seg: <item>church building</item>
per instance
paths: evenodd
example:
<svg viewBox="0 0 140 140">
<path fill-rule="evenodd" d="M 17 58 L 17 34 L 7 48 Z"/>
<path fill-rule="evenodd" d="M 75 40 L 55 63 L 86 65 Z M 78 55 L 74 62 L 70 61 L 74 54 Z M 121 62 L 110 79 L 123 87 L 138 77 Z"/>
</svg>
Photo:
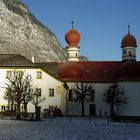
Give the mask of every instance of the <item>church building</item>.
<svg viewBox="0 0 140 140">
<path fill-rule="evenodd" d="M 77 30 L 73 28 L 66 33 L 65 38 L 67 44 L 66 51 L 67 59 L 65 63 L 51 62 L 44 63 L 40 63 L 32 62 L 23 56 L 14 54 L 0 54 L 0 111 L 6 110 L 8 105 L 8 101 L 4 99 L 5 89 L 4 87 L 8 77 L 11 75 L 11 71 L 14 70 L 23 71 L 31 75 L 33 79 L 34 86 L 40 91 L 41 95 L 46 97 L 45 101 L 40 104 L 42 113 L 44 109 L 53 108 L 56 106 L 59 107 L 64 115 L 73 115 L 78 116 L 82 114 L 81 106 L 81 102 L 76 102 L 76 96 L 73 90 L 76 88 L 76 84 L 86 83 L 94 88 L 90 91 L 88 99 L 84 102 L 85 112 L 85 116 L 93 115 L 91 116 L 110 115 L 110 107 L 107 103 L 103 101 L 103 97 L 104 91 L 108 89 L 111 85 L 116 84 L 123 88 L 128 101 L 127 104 L 121 105 L 116 108 L 116 112 L 118 115 L 131 116 L 140 116 L 140 108 L 139 110 L 140 102 L 140 61 L 136 61 L 136 53 L 137 43 L 136 38 L 132 35 L 130 31 L 130 27 L 128 27 L 128 32 L 123 38 L 120 46 L 122 50 L 122 61 L 80 61 L 79 58 L 80 48 L 78 44 L 80 40 L 80 34 Z M 30 102 L 28 105 L 28 112 L 34 112 L 34 107 Z M 25 111 L 24 109 L 21 105 L 21 110 Z M 16 104 L 14 106 L 16 109 Z"/>
</svg>

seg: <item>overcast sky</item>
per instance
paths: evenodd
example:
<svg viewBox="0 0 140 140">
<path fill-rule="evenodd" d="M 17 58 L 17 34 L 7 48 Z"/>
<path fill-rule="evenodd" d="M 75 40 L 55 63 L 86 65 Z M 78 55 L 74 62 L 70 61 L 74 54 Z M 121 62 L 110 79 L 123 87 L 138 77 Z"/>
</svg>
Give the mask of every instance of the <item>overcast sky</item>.
<svg viewBox="0 0 140 140">
<path fill-rule="evenodd" d="M 87 56 L 90 60 L 103 61 L 108 61 L 121 60 L 122 55 L 120 46 L 122 38 L 127 34 L 128 30 L 128 23 L 131 27 L 131 34 L 134 35 L 137 40 L 137 46 L 138 44 L 137 53 L 137 60 L 140 60 L 140 0 L 22 0 L 35 17 L 52 31 L 56 36 L 60 43 L 61 43 L 62 47 L 66 47 L 67 45 L 64 38 L 66 32 L 71 29 L 71 22 L 73 19 L 75 23 L 74 27 L 81 35 L 81 39 L 79 44 L 80 48 L 80 55 Z"/>
</svg>

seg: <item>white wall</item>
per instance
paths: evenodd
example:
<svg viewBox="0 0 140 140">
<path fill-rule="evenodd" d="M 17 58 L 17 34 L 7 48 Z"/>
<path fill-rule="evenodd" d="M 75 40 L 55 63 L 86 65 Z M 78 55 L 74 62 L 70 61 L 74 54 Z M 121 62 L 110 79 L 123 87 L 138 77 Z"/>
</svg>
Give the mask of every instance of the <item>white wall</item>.
<svg viewBox="0 0 140 140">
<path fill-rule="evenodd" d="M 0 104 L 1 106 L 7 104 L 7 102 L 8 101 L 4 100 L 4 93 L 5 87 L 4 89 L 5 85 L 6 80 L 5 82 L 6 75 L 4 70 L 0 70 Z M 1 107 L 0 109 L 1 111 Z"/>
<path fill-rule="evenodd" d="M 79 61 L 79 48 L 74 46 L 70 46 L 72 47 L 68 47 L 67 50 L 67 60 L 68 62 L 73 61 L 71 62 L 78 61 Z"/>
<path fill-rule="evenodd" d="M 128 103 L 127 104 L 123 104 L 119 106 L 118 107 L 117 112 L 118 110 L 118 115 L 123 115 L 136 116 L 140 116 L 140 108 L 139 110 L 140 104 L 140 82 L 118 82 L 118 85 L 123 88 L 124 88 L 125 94 L 126 95 L 128 99 Z M 108 105 L 104 100 L 103 102 L 103 97 L 104 91 L 108 89 L 110 86 L 114 84 L 115 83 L 92 83 L 93 86 L 95 86 L 95 102 L 91 103 L 92 102 L 85 102 L 85 115 L 89 115 L 89 105 L 91 104 L 95 104 L 96 108 L 96 116 L 100 116 L 100 109 L 102 113 L 102 116 L 105 116 L 105 112 L 106 112 L 108 117 L 110 114 L 110 105 Z M 69 113 L 67 114 L 76 115 L 81 115 L 81 103 L 69 103 Z M 69 89 L 73 89 L 75 84 L 76 83 L 68 83 L 69 87 Z"/>
<path fill-rule="evenodd" d="M 63 86 L 62 82 L 56 79 L 40 69 L 19 69 L 20 71 L 24 71 L 26 75 L 26 73 L 27 73 L 32 76 L 34 88 L 41 88 L 42 92 L 42 96 L 45 96 L 46 98 L 46 100 L 42 103 L 40 105 L 42 108 L 42 110 L 49 107 L 51 105 L 56 106 L 61 108 L 62 107 L 61 102 L 62 102 L 61 99 L 61 95 L 63 91 L 62 90 L 62 86 Z M 5 89 L 1 87 L 5 87 L 6 79 L 6 71 L 13 70 L 11 69 L 0 69 L 0 106 L 5 104 L 6 106 L 7 102 L 7 101 L 3 99 L 5 98 L 3 98 Z M 55 93 L 54 97 L 49 97 L 49 88 L 54 88 Z M 28 106 L 28 111 L 30 112 L 34 112 L 34 106 L 30 103 Z M 41 71 L 42 73 L 42 77 L 41 79 L 37 79 L 36 77 L 37 73 L 37 71 Z"/>
<path fill-rule="evenodd" d="M 110 115 L 110 107 L 107 103 L 103 101 L 103 94 L 106 89 L 114 83 L 88 83 L 93 86 L 93 89 L 95 89 L 95 100 L 94 102 L 90 102 L 90 100 L 86 102 L 85 100 L 85 114 L 86 116 L 90 115 L 90 111 L 89 113 L 90 107 L 89 109 L 90 104 L 95 104 L 96 112 L 96 116 L 100 116 L 100 109 L 102 113 L 102 116 L 105 116 L 105 112 L 107 113 L 106 115 Z M 71 101 L 68 105 L 69 112 L 67 113 L 70 115 L 80 115 L 82 114 L 81 109 L 81 103 L 71 103 Z M 68 85 L 69 85 L 69 89 L 73 89 L 76 83 L 69 82 Z"/>
<path fill-rule="evenodd" d="M 105 116 L 105 112 L 108 113 L 106 115 L 109 116 L 110 114 L 110 106 L 104 101 L 103 100 L 103 95 L 106 90 L 112 85 L 114 84 L 112 83 L 95 83 L 95 97 L 96 111 L 96 115 L 99 116 L 100 116 L 100 109 L 102 113 L 102 116 Z"/>
<path fill-rule="evenodd" d="M 40 105 L 42 109 L 49 108 L 49 106 L 56 106 L 61 108 L 64 115 L 66 112 L 66 95 L 68 95 L 66 90 L 63 86 L 63 82 L 60 81 L 56 79 L 40 69 L 35 69 L 31 68 L 33 69 L 20 69 L 31 75 L 33 79 L 33 84 L 35 88 L 41 88 L 42 90 L 42 96 L 46 96 L 46 100 L 42 103 Z M 125 94 L 127 95 L 128 99 L 128 103 L 124 105 L 119 106 L 118 111 L 118 115 L 140 116 L 140 82 L 124 82 L 118 81 L 118 85 L 125 89 Z M 105 83 L 91 83 L 95 89 L 95 101 L 93 102 L 85 102 L 85 115 L 89 115 L 89 108 L 90 104 L 95 104 L 96 108 L 96 116 L 100 116 L 100 109 L 102 112 L 102 116 L 104 116 L 106 111 L 107 115 L 110 115 L 110 107 L 107 103 L 103 101 L 103 94 L 106 89 L 114 83 L 107 83 L 103 82 Z M 3 99 L 4 95 L 5 88 L 6 78 L 6 71 L 11 70 L 10 68 L 4 69 L 0 69 L 0 109 L 1 111 L 1 106 L 6 105 L 7 105 L 7 101 Z M 68 106 L 68 114 L 71 115 L 81 115 L 81 103 L 69 103 Z M 49 88 L 54 88 L 55 92 L 55 96 L 53 97 L 49 97 Z M 28 106 L 28 111 L 30 112 L 34 112 L 34 106 L 30 103 Z M 36 76 L 37 75 L 37 71 L 42 71 L 42 79 L 37 79 Z M 73 82 L 68 82 L 69 89 L 73 89 L 75 84 L 77 83 Z"/>
<path fill-rule="evenodd" d="M 125 95 L 127 96 L 128 103 L 120 106 L 118 110 L 118 114 L 121 115 L 136 116 L 140 116 L 140 82 L 135 82 L 131 81 L 133 82 L 119 82 L 119 85 L 123 88 L 124 88 Z"/>
</svg>

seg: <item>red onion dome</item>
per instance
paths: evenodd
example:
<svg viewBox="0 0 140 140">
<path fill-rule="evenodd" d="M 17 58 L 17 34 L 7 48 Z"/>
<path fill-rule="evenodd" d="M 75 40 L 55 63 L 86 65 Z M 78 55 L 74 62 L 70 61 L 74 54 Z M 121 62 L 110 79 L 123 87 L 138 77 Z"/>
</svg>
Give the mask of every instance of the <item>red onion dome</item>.
<svg viewBox="0 0 140 140">
<path fill-rule="evenodd" d="M 75 29 L 71 29 L 71 30 L 67 32 L 65 36 L 65 41 L 66 39 L 67 44 L 69 44 L 69 46 L 77 46 L 77 44 L 78 44 L 80 40 L 80 36 L 79 31 L 78 33 Z"/>
<path fill-rule="evenodd" d="M 121 44 L 121 48 L 124 48 L 130 46 L 137 47 L 137 42 L 134 36 L 130 34 L 130 32 L 128 32 L 128 34 L 124 36 L 124 38 L 122 40 Z"/>
</svg>

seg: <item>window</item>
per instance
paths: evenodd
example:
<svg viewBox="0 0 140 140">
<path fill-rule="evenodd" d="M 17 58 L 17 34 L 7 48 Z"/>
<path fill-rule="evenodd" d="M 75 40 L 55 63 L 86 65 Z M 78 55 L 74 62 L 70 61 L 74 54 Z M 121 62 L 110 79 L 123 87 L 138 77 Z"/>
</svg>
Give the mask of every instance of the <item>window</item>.
<svg viewBox="0 0 140 140">
<path fill-rule="evenodd" d="M 5 106 L 1 106 L 1 111 L 5 111 L 6 107 L 5 109 Z"/>
<path fill-rule="evenodd" d="M 42 72 L 41 71 L 37 71 L 37 79 L 41 79 L 42 77 Z"/>
<path fill-rule="evenodd" d="M 132 54 L 130 50 L 129 52 L 129 56 L 132 56 Z"/>
<path fill-rule="evenodd" d="M 11 71 L 7 71 L 6 74 L 6 78 L 11 78 Z"/>
<path fill-rule="evenodd" d="M 73 97 L 72 90 L 69 90 L 69 95 L 68 100 L 71 101 L 72 101 Z"/>
<path fill-rule="evenodd" d="M 1 106 L 1 110 L 4 111 L 5 110 L 5 106 Z"/>
<path fill-rule="evenodd" d="M 91 102 L 95 101 L 95 91 L 93 90 L 91 90 L 90 95 L 90 100 Z"/>
<path fill-rule="evenodd" d="M 49 96 L 52 97 L 54 96 L 54 90 L 55 89 L 51 88 L 49 90 Z"/>
<path fill-rule="evenodd" d="M 23 76 L 24 72 L 22 71 L 18 71 L 18 74 L 19 76 Z"/>
<path fill-rule="evenodd" d="M 38 97 L 41 96 L 41 89 L 40 88 L 36 88 L 36 94 Z"/>
<path fill-rule="evenodd" d="M 127 52 L 124 48 L 123 51 L 123 55 L 125 55 L 126 57 L 127 53 Z"/>
</svg>

